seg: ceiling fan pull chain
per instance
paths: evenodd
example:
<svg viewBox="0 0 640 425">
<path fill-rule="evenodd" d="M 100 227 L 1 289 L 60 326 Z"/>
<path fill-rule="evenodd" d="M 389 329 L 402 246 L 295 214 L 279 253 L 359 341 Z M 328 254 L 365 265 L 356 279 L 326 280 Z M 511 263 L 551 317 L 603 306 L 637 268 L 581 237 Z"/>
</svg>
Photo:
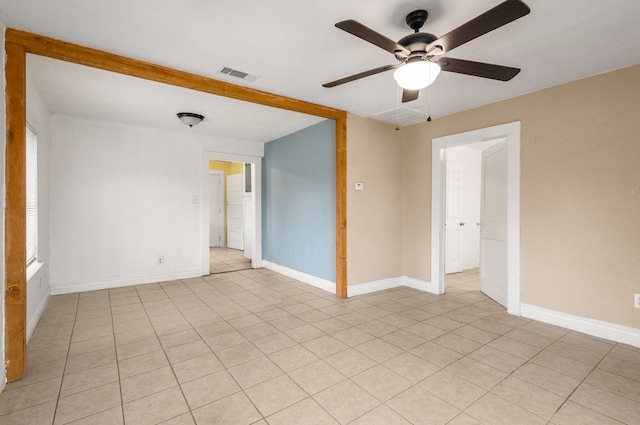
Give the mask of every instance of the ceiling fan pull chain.
<svg viewBox="0 0 640 425">
<path fill-rule="evenodd" d="M 431 101 L 431 96 L 430 94 L 431 86 L 428 86 L 427 89 L 427 97 L 428 115 L 427 122 L 431 122 L 432 121 L 430 113 Z"/>
<path fill-rule="evenodd" d="M 396 128 L 395 126 L 396 131 L 399 131 L 400 129 L 399 123 L 400 119 L 399 119 L 401 104 L 401 98 L 403 95 L 403 89 L 398 85 L 396 89 L 397 90 L 396 103 L 397 107 L 396 108 Z"/>
</svg>

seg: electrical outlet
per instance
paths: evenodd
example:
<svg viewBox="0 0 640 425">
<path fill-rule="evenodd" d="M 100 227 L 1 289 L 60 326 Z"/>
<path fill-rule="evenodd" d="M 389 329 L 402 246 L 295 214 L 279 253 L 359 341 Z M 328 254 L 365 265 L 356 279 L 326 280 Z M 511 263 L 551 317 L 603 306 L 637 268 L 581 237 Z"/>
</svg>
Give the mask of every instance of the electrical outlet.
<svg viewBox="0 0 640 425">
<path fill-rule="evenodd" d="M 164 266 L 164 257 L 162 256 L 161 255 L 158 259 L 158 265 L 162 266 L 163 264 Z"/>
<path fill-rule="evenodd" d="M 636 308 L 640 308 L 640 294 L 636 293 L 634 299 L 634 307 Z"/>
</svg>

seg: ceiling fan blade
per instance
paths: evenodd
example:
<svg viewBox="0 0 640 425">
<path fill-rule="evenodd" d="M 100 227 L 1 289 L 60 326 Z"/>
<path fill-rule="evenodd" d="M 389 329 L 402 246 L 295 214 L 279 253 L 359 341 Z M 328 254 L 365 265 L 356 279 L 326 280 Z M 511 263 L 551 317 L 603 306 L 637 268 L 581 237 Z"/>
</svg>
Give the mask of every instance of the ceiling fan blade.
<svg viewBox="0 0 640 425">
<path fill-rule="evenodd" d="M 408 50 L 394 41 L 354 20 L 345 20 L 335 24 L 336 27 L 358 37 L 383 49 L 391 53 L 403 53 L 406 55 L 411 54 Z"/>
<path fill-rule="evenodd" d="M 521 69 L 510 67 L 478 62 L 459 59 L 449 58 L 448 57 L 439 59 L 434 62 L 440 66 L 442 71 L 452 72 L 503 81 L 509 81 L 519 73 Z"/>
<path fill-rule="evenodd" d="M 331 88 L 336 86 L 356 80 L 366 77 L 397 68 L 403 64 L 395 64 L 393 65 L 389 65 L 373 69 L 356 74 L 331 82 L 323 84 L 323 87 Z"/>
<path fill-rule="evenodd" d="M 436 40 L 427 46 L 426 51 L 430 52 L 439 45 L 442 49 L 443 54 L 455 48 L 476 38 L 524 16 L 530 13 L 530 9 L 522 0 L 507 0 L 495 7 L 471 20 Z"/>
<path fill-rule="evenodd" d="M 415 100 L 418 98 L 419 94 L 419 90 L 413 90 L 403 89 L 402 101 L 403 103 Z"/>
</svg>

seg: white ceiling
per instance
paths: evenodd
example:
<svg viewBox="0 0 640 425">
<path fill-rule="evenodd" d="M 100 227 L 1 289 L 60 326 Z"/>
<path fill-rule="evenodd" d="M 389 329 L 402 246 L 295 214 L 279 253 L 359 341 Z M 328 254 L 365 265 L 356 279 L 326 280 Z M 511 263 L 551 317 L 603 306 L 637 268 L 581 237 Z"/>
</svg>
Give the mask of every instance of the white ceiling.
<svg viewBox="0 0 640 425">
<path fill-rule="evenodd" d="M 501 0 L 377 0 L 373 2 L 350 0 L 326 0 L 315 2 L 288 0 L 257 1 L 171 0 L 0 0 L 0 12 L 8 26 L 154 63 L 368 116 L 399 108 L 399 92 L 390 71 L 331 89 L 321 87 L 323 83 L 383 65 L 396 63 L 392 55 L 334 27 L 336 21 L 355 19 L 392 39 L 399 39 L 412 31 L 403 23 L 406 13 L 418 8 L 429 9 L 430 16 L 423 30 L 440 36 L 498 4 Z M 640 63 L 640 0 L 525 0 L 532 9 L 531 14 L 455 49 L 449 56 L 522 68 L 522 72 L 509 83 L 443 72 L 431 88 L 431 115 L 435 118 L 589 76 Z M 252 83 L 217 74 L 222 65 L 261 76 Z M 154 106 L 166 101 L 166 110 L 187 107 L 175 104 L 176 97 L 156 94 Z M 404 105 L 422 112 L 428 109 L 426 92 L 418 100 Z M 51 88 L 49 101 L 60 94 Z M 275 117 L 261 127 L 266 129 L 275 122 Z M 124 114 L 129 101 L 120 106 Z M 101 107 L 85 104 L 84 109 Z M 234 124 L 236 132 L 244 129 Z"/>
<path fill-rule="evenodd" d="M 236 100 L 132 77 L 35 55 L 28 54 L 27 59 L 27 69 L 47 106 L 51 112 L 72 116 L 97 119 L 134 125 L 140 125 L 172 131 L 186 131 L 206 135 L 262 143 L 273 140 L 320 122 L 323 118 L 308 115 Z M 177 118 L 177 112 L 196 112 L 206 117 L 201 123 L 190 129 Z"/>
</svg>

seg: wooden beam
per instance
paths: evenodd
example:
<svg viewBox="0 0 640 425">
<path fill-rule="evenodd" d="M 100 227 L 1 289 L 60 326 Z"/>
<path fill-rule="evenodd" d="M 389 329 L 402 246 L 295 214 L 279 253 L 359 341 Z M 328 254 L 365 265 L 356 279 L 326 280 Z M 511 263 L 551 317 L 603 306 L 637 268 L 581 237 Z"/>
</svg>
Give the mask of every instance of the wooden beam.
<svg viewBox="0 0 640 425">
<path fill-rule="evenodd" d="M 127 75 L 231 98 L 332 119 L 338 119 L 346 115 L 343 111 L 266 92 L 158 65 L 109 53 L 86 47 L 14 29 L 8 28 L 5 35 L 6 40 L 23 46 L 27 52 Z"/>
<path fill-rule="evenodd" d="M 26 52 L 131 76 L 267 106 L 318 116 L 336 120 L 336 295 L 341 298 L 347 297 L 346 264 L 346 112 L 328 107 L 273 94 L 125 57 L 74 44 L 14 29 L 8 28 L 5 33 L 6 73 L 6 184 L 5 243 L 6 284 L 5 293 L 5 359 L 7 363 L 7 378 L 10 382 L 22 378 L 26 369 L 26 203 L 25 159 L 26 119 Z"/>
<path fill-rule="evenodd" d="M 346 131 L 347 117 L 336 119 L 336 296 L 339 298 L 347 298 L 347 265 L 346 261 L 347 253 L 347 235 L 346 231 L 347 221 L 346 217 L 347 209 L 347 148 Z"/>
<path fill-rule="evenodd" d="M 17 43 L 5 42 L 6 64 L 5 68 L 6 78 L 6 154 L 5 177 L 6 181 L 5 208 L 5 331 L 5 356 L 7 381 L 11 382 L 22 378 L 26 369 L 26 147 L 26 64 L 24 48 Z"/>
</svg>

